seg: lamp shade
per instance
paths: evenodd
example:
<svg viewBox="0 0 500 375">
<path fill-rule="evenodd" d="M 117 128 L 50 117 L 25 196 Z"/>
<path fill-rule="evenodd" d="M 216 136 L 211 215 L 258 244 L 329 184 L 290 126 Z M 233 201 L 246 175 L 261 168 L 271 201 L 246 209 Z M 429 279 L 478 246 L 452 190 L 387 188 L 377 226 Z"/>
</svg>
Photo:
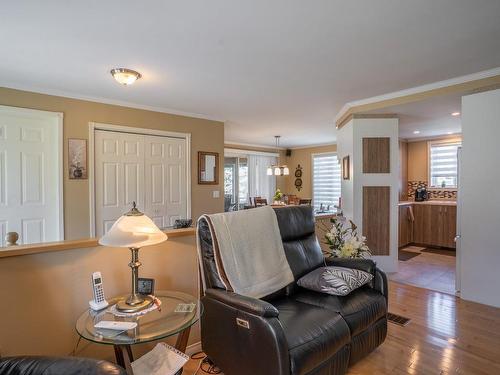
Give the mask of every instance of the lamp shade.
<svg viewBox="0 0 500 375">
<path fill-rule="evenodd" d="M 117 220 L 106 234 L 99 240 L 99 244 L 107 246 L 131 248 L 139 248 L 160 243 L 168 239 L 167 235 L 161 231 L 151 219 L 145 215 L 123 215 Z"/>
</svg>

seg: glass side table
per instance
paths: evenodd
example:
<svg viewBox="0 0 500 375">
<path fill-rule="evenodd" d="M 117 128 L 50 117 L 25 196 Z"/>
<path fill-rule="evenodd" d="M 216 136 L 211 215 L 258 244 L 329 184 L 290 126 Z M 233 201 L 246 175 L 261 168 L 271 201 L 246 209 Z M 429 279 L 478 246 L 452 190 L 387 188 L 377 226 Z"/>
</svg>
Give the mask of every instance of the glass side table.
<svg viewBox="0 0 500 375">
<path fill-rule="evenodd" d="M 113 345 L 117 364 L 126 369 L 128 373 L 132 374 L 130 363 L 134 360 L 131 345 L 140 344 L 162 339 L 178 334 L 175 349 L 185 352 L 190 332 L 191 326 L 199 320 L 203 312 L 203 305 L 198 299 L 188 294 L 170 291 L 158 291 L 155 295 L 161 302 L 161 311 L 155 310 L 140 316 L 128 318 L 117 317 L 107 311 L 108 308 L 98 312 L 88 310 L 79 317 L 76 323 L 76 330 L 81 337 L 89 341 L 100 344 Z M 102 320 L 113 321 L 128 321 L 137 323 L 137 328 L 120 333 L 108 330 L 104 331 L 95 329 L 94 325 Z M 193 312 L 179 313 L 174 311 L 179 304 L 192 304 L 196 304 Z M 111 306 L 124 296 L 119 296 L 108 301 Z M 181 368 L 178 374 L 183 373 Z"/>
</svg>

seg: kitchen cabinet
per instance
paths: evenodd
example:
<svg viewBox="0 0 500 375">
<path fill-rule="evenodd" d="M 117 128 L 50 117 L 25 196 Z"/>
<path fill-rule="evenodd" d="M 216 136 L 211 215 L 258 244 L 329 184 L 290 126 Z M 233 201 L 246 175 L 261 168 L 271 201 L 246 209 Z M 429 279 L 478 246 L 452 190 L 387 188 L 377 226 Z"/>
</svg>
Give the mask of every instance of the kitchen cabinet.
<svg viewBox="0 0 500 375">
<path fill-rule="evenodd" d="M 414 222 L 413 207 L 410 203 L 409 205 L 403 205 L 399 206 L 399 238 L 398 247 L 402 247 L 407 245 L 413 242 L 413 228 Z"/>
<path fill-rule="evenodd" d="M 415 204 L 413 209 L 415 220 L 413 227 L 413 242 L 420 244 L 439 247 L 446 247 L 455 248 L 454 238 L 456 234 L 456 206 L 450 205 L 424 204 Z"/>
<path fill-rule="evenodd" d="M 456 233 L 457 211 L 456 206 L 442 206 L 443 211 L 441 212 L 443 223 L 442 230 L 442 236 L 440 239 L 441 246 L 447 247 L 454 248 L 456 247 L 455 240 Z"/>
</svg>

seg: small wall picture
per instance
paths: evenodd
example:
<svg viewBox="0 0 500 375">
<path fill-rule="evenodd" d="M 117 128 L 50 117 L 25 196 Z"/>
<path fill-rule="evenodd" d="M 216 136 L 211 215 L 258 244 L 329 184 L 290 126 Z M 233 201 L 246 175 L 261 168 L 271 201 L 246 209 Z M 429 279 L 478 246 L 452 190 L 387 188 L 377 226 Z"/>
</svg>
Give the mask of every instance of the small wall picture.
<svg viewBox="0 0 500 375">
<path fill-rule="evenodd" d="M 350 170 L 349 155 L 346 156 L 342 158 L 342 175 L 344 180 L 349 180 L 350 178 Z"/>
<path fill-rule="evenodd" d="M 69 177 L 71 179 L 87 179 L 87 139 L 68 139 L 68 155 Z"/>
</svg>

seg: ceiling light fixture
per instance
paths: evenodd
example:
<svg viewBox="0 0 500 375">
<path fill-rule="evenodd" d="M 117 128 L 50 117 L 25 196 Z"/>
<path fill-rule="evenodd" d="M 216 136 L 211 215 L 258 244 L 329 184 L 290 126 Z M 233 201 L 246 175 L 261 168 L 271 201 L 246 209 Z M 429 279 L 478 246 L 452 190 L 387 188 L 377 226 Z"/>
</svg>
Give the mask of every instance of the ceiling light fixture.
<svg viewBox="0 0 500 375">
<path fill-rule="evenodd" d="M 123 85 L 131 85 L 137 80 L 142 77 L 140 73 L 136 71 L 130 69 L 124 68 L 115 68 L 110 71 L 110 72 L 114 78 L 117 82 Z"/>
<path fill-rule="evenodd" d="M 461 115 L 460 114 L 460 112 L 456 111 L 458 112 L 452 112 L 451 115 L 456 117 L 457 116 Z"/>
<path fill-rule="evenodd" d="M 420 131 L 419 130 L 415 130 L 414 132 L 413 130 L 413 134 L 420 134 Z"/>
<path fill-rule="evenodd" d="M 272 165 L 268 166 L 267 171 L 267 175 L 271 176 L 273 175 L 278 176 L 289 175 L 289 168 L 285 165 L 280 165 L 279 160 L 279 155 L 278 158 L 278 165 Z M 280 150 L 279 147 L 279 141 L 281 136 L 275 136 L 276 147 L 278 155 Z"/>
</svg>

